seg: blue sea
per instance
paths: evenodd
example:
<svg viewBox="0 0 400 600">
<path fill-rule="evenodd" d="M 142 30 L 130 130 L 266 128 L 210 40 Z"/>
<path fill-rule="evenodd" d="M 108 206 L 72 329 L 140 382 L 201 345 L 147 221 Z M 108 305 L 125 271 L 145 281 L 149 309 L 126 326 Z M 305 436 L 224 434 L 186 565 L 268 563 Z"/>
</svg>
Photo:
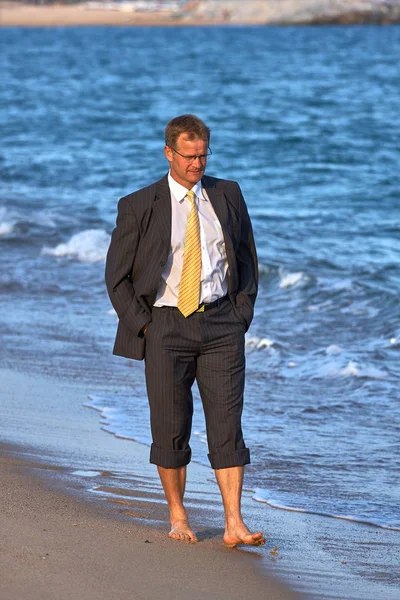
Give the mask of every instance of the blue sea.
<svg viewBox="0 0 400 600">
<path fill-rule="evenodd" d="M 254 321 L 246 337 L 247 375 L 243 423 L 246 442 L 252 453 L 252 464 L 246 472 L 246 487 L 253 491 L 254 500 L 272 506 L 364 522 L 400 531 L 400 170 L 399 165 L 400 27 L 351 27 L 101 28 L 1 29 L 2 72 L 0 176 L 0 364 L 87 382 L 89 406 L 102 412 L 102 428 L 119 436 L 150 443 L 143 364 L 111 356 L 117 321 L 104 287 L 104 263 L 119 197 L 157 180 L 168 171 L 163 152 L 163 130 L 169 118 L 190 111 L 205 119 L 212 131 L 208 174 L 239 181 L 252 218 L 260 263 L 260 286 Z M 200 400 L 196 393 L 192 446 L 194 460 L 207 463 L 206 435 Z"/>
</svg>

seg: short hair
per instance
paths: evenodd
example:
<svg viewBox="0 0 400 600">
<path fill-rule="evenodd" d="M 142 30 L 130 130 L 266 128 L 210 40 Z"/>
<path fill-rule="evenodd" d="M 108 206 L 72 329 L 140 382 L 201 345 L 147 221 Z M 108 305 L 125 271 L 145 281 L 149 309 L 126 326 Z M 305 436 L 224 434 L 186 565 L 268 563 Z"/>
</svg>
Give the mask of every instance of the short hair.
<svg viewBox="0 0 400 600">
<path fill-rule="evenodd" d="M 176 117 L 169 121 L 165 129 L 165 145 L 174 148 L 180 135 L 183 133 L 187 133 L 189 140 L 200 139 L 206 141 L 209 145 L 210 137 L 210 128 L 199 118 L 195 115 L 191 114 L 186 114 Z"/>
</svg>

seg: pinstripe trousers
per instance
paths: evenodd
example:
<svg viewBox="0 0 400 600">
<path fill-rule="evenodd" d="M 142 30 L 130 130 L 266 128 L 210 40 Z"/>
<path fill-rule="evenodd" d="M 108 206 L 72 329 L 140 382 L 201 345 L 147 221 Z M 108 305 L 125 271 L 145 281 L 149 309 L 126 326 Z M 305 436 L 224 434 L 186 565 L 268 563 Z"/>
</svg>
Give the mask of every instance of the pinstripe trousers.
<svg viewBox="0 0 400 600">
<path fill-rule="evenodd" d="M 146 332 L 145 373 L 150 410 L 151 428 L 153 441 L 150 454 L 150 462 L 166 468 L 177 468 L 188 464 L 191 458 L 190 439 L 193 410 L 193 402 L 191 388 L 196 378 L 205 415 L 209 453 L 208 458 L 213 469 L 218 469 L 244 465 L 250 463 L 250 454 L 244 443 L 241 425 L 245 371 L 244 343 L 245 325 L 235 316 L 230 300 L 226 299 L 219 305 L 200 313 L 195 313 L 185 318 L 176 307 L 153 307 L 152 318 Z"/>
</svg>

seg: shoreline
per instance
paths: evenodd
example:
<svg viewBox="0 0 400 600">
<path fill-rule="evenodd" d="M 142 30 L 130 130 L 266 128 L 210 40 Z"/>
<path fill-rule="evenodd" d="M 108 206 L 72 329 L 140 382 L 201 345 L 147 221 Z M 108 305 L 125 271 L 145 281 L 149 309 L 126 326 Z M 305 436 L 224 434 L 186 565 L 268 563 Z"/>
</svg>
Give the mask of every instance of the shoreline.
<svg viewBox="0 0 400 600">
<path fill-rule="evenodd" d="M 396 558 L 400 549 L 399 533 L 356 523 L 275 509 L 255 501 L 245 482 L 243 497 L 243 514 L 250 528 L 259 528 L 266 534 L 266 547 L 228 550 L 222 545 L 223 515 L 219 493 L 211 468 L 192 462 L 189 467 L 186 502 L 192 526 L 201 540 L 199 544 L 187 546 L 168 538 L 168 515 L 162 490 L 155 468 L 148 463 L 148 447 L 133 441 L 120 438 L 102 430 L 98 413 L 85 407 L 87 384 L 78 380 L 71 382 L 2 368 L 0 376 L 3 383 L 0 399 L 3 417 L 0 426 L 0 437 L 7 443 L 0 446 L 3 503 L 7 508 L 1 527 L 7 531 L 0 577 L 8 576 L 9 598 L 23 597 L 26 590 L 36 587 L 37 572 L 54 583 L 46 596 L 38 583 L 38 600 L 67 599 L 58 592 L 66 586 L 71 573 L 77 570 L 79 585 L 89 587 L 88 595 L 77 594 L 84 600 L 112 596 L 114 581 L 121 582 L 130 593 L 136 588 L 135 578 L 127 579 L 130 565 L 137 565 L 141 592 L 136 597 L 145 599 L 161 593 L 167 598 L 187 598 L 187 586 L 177 594 L 177 579 L 160 580 L 159 573 L 166 577 L 171 559 L 185 565 L 186 577 L 193 581 L 198 575 L 199 565 L 207 570 L 207 576 L 200 579 L 199 597 L 226 598 L 214 593 L 216 587 L 230 585 L 230 577 L 235 573 L 233 590 L 228 597 L 243 599 L 250 584 L 262 598 L 322 598 L 360 600 L 395 599 Z M 151 544 L 154 563 L 142 565 L 144 543 L 147 538 Z M 98 576 L 98 564 L 100 568 L 99 582 L 106 567 L 110 575 L 103 597 L 99 591 Z M 49 572 L 37 569 L 37 563 L 47 565 L 46 553 L 56 557 L 56 564 L 49 562 Z M 145 591 L 148 577 L 155 590 L 148 597 Z M 116 530 L 123 539 L 121 545 L 113 535 Z M 52 525 L 51 531 L 43 531 L 49 518 Z M 85 549 L 85 555 L 75 554 L 74 548 Z M 364 572 L 364 564 L 368 564 L 368 576 Z M 125 574 L 120 576 L 121 564 Z M 86 555 L 93 548 L 92 557 Z M 382 581 L 383 572 L 388 582 Z"/>
<path fill-rule="evenodd" d="M 400 10 L 393 17 L 389 17 L 383 13 L 363 12 L 351 10 L 342 14 L 330 14 L 323 11 L 315 15 L 291 15 L 286 11 L 268 16 L 261 12 L 258 17 L 252 10 L 246 17 L 229 13 L 228 16 L 220 15 L 210 16 L 188 12 L 181 14 L 172 11 L 150 12 L 140 12 L 124 10 L 109 10 L 97 8 L 89 8 L 86 3 L 71 5 L 64 5 L 56 4 L 44 6 L 25 4 L 16 4 L 8 2 L 0 2 L 0 27 L 59 27 L 82 26 L 174 27 L 251 26 L 324 26 L 335 25 L 339 26 L 358 25 L 387 25 L 400 23 Z"/>
<path fill-rule="evenodd" d="M 111 597 L 147 599 L 161 596 L 173 600 L 186 600 L 189 581 L 191 598 L 199 600 L 205 597 L 223 600 L 227 597 L 239 600 L 246 596 L 249 584 L 259 597 L 274 600 L 294 600 L 300 597 L 262 562 L 262 553 L 269 554 L 272 542 L 261 548 L 228 549 L 222 545 L 223 527 L 222 507 L 217 486 L 210 483 L 211 469 L 194 463 L 190 464 L 187 491 L 187 508 L 200 542 L 188 545 L 168 538 L 168 511 L 155 468 L 148 461 L 149 448 L 136 442 L 116 437 L 100 428 L 98 413 L 85 407 L 86 384 L 78 381 L 70 382 L 0 368 L 1 387 L 0 400 L 3 416 L 0 426 L 0 476 L 2 480 L 0 501 L 6 508 L 0 516 L 0 526 L 4 534 L 1 550 L 0 577 L 5 600 L 28 596 L 34 600 L 68 600 L 73 595 L 83 600 L 107 599 Z M 75 588 L 68 588 L 72 574 Z"/>
<path fill-rule="evenodd" d="M 49 473 L 58 473 L 49 466 L 30 464 L 3 447 L 0 458 L 0 470 L 2 481 L 0 500 L 5 508 L 0 516 L 2 539 L 0 574 L 2 585 L 2 599 L 29 597 L 33 600 L 67 600 L 72 597 L 88 600 L 106 599 L 116 596 L 122 600 L 134 597 L 142 600 L 159 597 L 181 600 L 187 599 L 187 588 L 190 581 L 190 596 L 195 600 L 206 598 L 224 599 L 228 597 L 239 600 L 244 597 L 249 584 L 258 597 L 274 600 L 294 600 L 299 597 L 270 577 L 266 577 L 256 571 L 253 557 L 220 547 L 212 537 L 203 537 L 202 543 L 189 545 L 171 540 L 158 530 L 145 525 L 141 525 L 97 502 L 87 503 L 77 500 L 76 496 L 65 492 Z"/>
</svg>

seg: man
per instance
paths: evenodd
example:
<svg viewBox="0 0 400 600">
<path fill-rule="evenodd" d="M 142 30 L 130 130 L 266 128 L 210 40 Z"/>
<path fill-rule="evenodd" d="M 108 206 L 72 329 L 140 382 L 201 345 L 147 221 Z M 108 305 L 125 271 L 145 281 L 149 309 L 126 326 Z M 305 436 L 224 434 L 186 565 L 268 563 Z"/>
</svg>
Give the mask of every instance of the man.
<svg viewBox="0 0 400 600">
<path fill-rule="evenodd" d="M 186 468 L 191 456 L 189 442 L 193 409 L 191 388 L 196 378 L 205 411 L 210 462 L 215 472 L 223 500 L 225 515 L 224 543 L 230 547 L 241 544 L 260 545 L 265 543 L 262 533 L 251 533 L 242 520 L 240 507 L 244 466 L 250 462 L 249 452 L 244 443 L 241 427 L 244 384 L 244 335 L 251 322 L 257 290 L 257 260 L 251 225 L 245 203 L 237 183 L 204 175 L 209 149 L 210 129 L 195 115 L 183 115 L 170 120 L 165 131 L 165 154 L 170 166 L 169 173 L 159 181 L 120 200 L 116 227 L 113 232 L 106 264 L 106 281 L 110 299 L 120 319 L 113 354 L 136 359 L 144 359 L 153 440 L 149 462 L 156 464 L 169 507 L 171 526 L 170 537 L 188 542 L 198 541 L 190 526 L 183 502 L 186 479 Z"/>
</svg>

